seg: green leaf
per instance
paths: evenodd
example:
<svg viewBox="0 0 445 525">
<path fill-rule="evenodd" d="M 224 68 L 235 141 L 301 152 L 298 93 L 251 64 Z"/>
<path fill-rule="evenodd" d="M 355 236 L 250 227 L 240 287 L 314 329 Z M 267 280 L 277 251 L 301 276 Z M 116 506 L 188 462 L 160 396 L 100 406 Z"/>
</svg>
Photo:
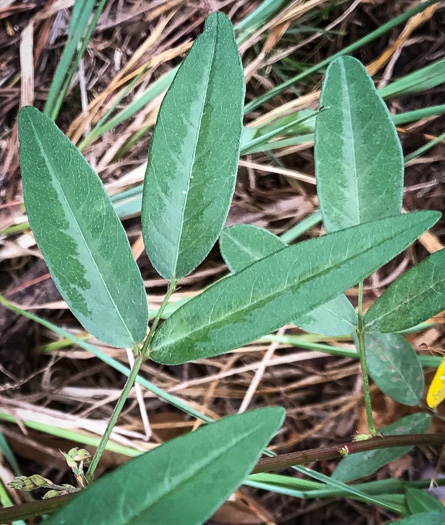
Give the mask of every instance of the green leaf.
<svg viewBox="0 0 445 525">
<path fill-rule="evenodd" d="M 365 316 L 366 331 L 393 332 L 400 331 L 411 327 L 432 317 L 445 309 L 445 248 L 435 253 L 405 273 L 394 282 L 390 286 L 369 309 Z"/>
<path fill-rule="evenodd" d="M 407 504 L 412 514 L 426 512 L 430 511 L 439 512 L 443 514 L 445 513 L 445 508 L 440 501 L 439 501 L 434 497 L 426 492 L 415 488 L 408 488 L 405 493 L 406 497 Z M 441 519 L 444 519 L 443 515 Z"/>
<path fill-rule="evenodd" d="M 231 273 L 238 273 L 251 265 L 255 262 L 262 259 L 289 246 L 279 238 L 270 232 L 262 228 L 252 225 L 237 225 L 231 227 L 225 228 L 221 234 L 219 243 L 221 254 Z"/>
<path fill-rule="evenodd" d="M 346 56 L 334 60 L 327 70 L 320 98 L 320 107 L 326 108 L 317 116 L 314 152 L 318 195 L 326 231 L 331 232 L 374 220 L 396 215 L 401 213 L 403 184 L 403 159 L 401 147 L 387 107 L 377 92 L 372 81 L 363 65 L 357 59 Z"/>
<path fill-rule="evenodd" d="M 386 464 L 402 456 L 410 451 L 414 447 L 409 446 L 405 447 L 398 447 L 368 451 L 349 455 L 340 461 L 332 476 L 335 479 L 344 482 L 352 481 L 372 474 Z M 416 413 L 405 417 L 379 430 L 382 435 L 403 435 L 415 433 L 425 433 L 428 429 L 432 420 L 429 415 L 424 413 Z"/>
<path fill-rule="evenodd" d="M 125 233 L 99 178 L 76 148 L 63 134 L 50 119 L 32 107 L 23 107 L 19 116 L 20 159 L 22 171 L 24 198 L 30 225 L 56 285 L 72 312 L 90 333 L 111 345 L 119 347 L 131 347 L 142 340 L 146 334 L 148 311 L 144 285 Z"/>
<path fill-rule="evenodd" d="M 383 393 L 402 404 L 412 406 L 417 405 L 422 399 L 424 387 L 424 377 L 421 364 L 412 346 L 401 335 L 393 334 L 365 334 L 366 355 L 369 374 L 375 383 Z"/>
<path fill-rule="evenodd" d="M 309 312 L 309 313 L 300 317 L 295 323 L 298 327 L 306 331 L 327 336 L 335 336 L 350 335 L 354 330 L 358 322 L 356 313 L 348 298 L 342 294 Z"/>
<path fill-rule="evenodd" d="M 250 225 L 237 225 L 223 230 L 220 239 L 220 250 L 225 261 L 232 273 L 237 273 L 255 262 L 284 248 L 288 245 L 273 234 L 264 229 Z M 358 322 L 356 313 L 346 296 L 341 295 L 310 312 L 293 323 L 305 331 L 331 336 L 346 335 L 351 334 Z"/>
<path fill-rule="evenodd" d="M 163 364 L 178 364 L 197 359 L 217 355 L 246 344 L 304 315 L 337 296 L 364 278 L 404 249 L 441 216 L 436 212 L 418 212 L 377 221 L 291 246 L 258 261 L 242 271 L 217 283 L 181 307 L 160 327 L 152 341 L 152 359 Z"/>
<path fill-rule="evenodd" d="M 230 22 L 223 13 L 213 13 L 206 21 L 204 32 L 196 41 L 177 73 L 162 103 L 151 144 L 143 193 L 142 212 L 142 227 L 147 254 L 156 270 L 166 279 L 178 279 L 188 274 L 204 260 L 219 236 L 225 222 L 234 190 L 239 154 L 245 86 L 242 65 Z"/>
<path fill-rule="evenodd" d="M 393 521 L 392 524 L 401 525 L 445 525 L 445 518 L 443 514 L 435 512 L 425 512 L 413 515 L 400 520 Z"/>
<path fill-rule="evenodd" d="M 281 407 L 261 409 L 234 416 L 230 416 L 173 440 L 128 462 L 111 473 L 99 479 L 73 499 L 58 513 L 45 521 L 45 525 L 63 524 L 68 525 L 105 523 L 109 525 L 178 525 L 197 525 L 205 522 L 224 501 L 235 491 L 252 469 L 261 454 L 262 450 L 280 427 L 285 413 Z"/>
</svg>

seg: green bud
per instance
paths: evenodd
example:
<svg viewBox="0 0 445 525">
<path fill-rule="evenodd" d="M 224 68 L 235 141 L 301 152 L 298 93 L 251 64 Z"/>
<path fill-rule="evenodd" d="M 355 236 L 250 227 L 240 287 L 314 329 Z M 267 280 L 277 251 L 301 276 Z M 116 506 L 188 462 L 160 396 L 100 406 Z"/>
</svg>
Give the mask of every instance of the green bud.
<svg viewBox="0 0 445 525">
<path fill-rule="evenodd" d="M 63 495 L 62 492 L 60 492 L 56 490 L 49 490 L 43 497 L 42 499 L 48 499 L 61 495 Z"/>
</svg>

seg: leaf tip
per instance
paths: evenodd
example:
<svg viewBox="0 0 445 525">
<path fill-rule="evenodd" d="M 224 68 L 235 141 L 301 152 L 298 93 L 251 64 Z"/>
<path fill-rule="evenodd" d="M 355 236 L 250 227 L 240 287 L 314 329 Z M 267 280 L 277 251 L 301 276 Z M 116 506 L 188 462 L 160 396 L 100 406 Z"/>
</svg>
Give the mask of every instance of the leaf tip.
<svg viewBox="0 0 445 525">
<path fill-rule="evenodd" d="M 30 120 L 37 111 L 38 114 L 38 110 L 32 106 L 26 105 L 21 108 L 19 112 L 18 119 L 18 126 L 19 132 L 20 134 L 20 130 L 25 124 L 26 126 L 25 122 Z"/>
<path fill-rule="evenodd" d="M 230 21 L 227 16 L 223 13 L 219 11 L 217 11 L 210 14 L 205 21 L 204 30 L 211 30 L 218 26 L 219 23 L 223 23 L 223 21 Z"/>
</svg>

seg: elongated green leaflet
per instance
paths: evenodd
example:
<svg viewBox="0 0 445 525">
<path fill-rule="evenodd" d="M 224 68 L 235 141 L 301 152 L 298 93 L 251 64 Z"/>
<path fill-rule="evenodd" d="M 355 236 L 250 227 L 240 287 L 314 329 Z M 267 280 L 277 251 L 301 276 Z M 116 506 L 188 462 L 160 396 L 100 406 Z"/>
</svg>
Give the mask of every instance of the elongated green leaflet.
<svg viewBox="0 0 445 525">
<path fill-rule="evenodd" d="M 376 331 L 383 332 L 395 332 L 409 328 L 432 317 L 445 309 L 445 248 L 433 254 L 397 279 L 377 300 L 370 308 L 365 316 L 366 330 L 370 332 Z"/>
<path fill-rule="evenodd" d="M 435 512 L 423 512 L 421 513 L 412 515 L 400 520 L 393 521 L 392 524 L 401 525 L 421 525 L 425 524 L 432 525 L 445 525 L 445 517 L 443 513 Z"/>
<path fill-rule="evenodd" d="M 426 512 L 438 512 L 442 514 L 442 518 L 445 523 L 445 508 L 442 503 L 435 498 L 431 495 L 421 490 L 414 488 L 408 488 L 405 493 L 406 497 L 407 504 L 412 514 Z"/>
<path fill-rule="evenodd" d="M 223 258 L 232 273 L 237 273 L 257 261 L 286 247 L 286 243 L 276 236 L 264 229 L 250 225 L 236 225 L 223 230 L 220 239 L 220 247 Z M 358 321 L 356 313 L 346 296 L 342 294 L 324 305 L 320 306 L 294 322 L 295 325 L 306 331 L 331 336 L 348 335 L 352 333 Z"/>
<path fill-rule="evenodd" d="M 225 222 L 234 190 L 239 154 L 244 94 L 244 79 L 242 65 L 230 22 L 223 13 L 214 13 L 208 17 L 203 34 L 198 38 L 179 70 L 162 103 L 152 140 L 143 192 L 142 213 L 142 227 L 146 251 L 155 269 L 166 279 L 178 279 L 186 275 L 202 262 L 218 238 Z"/>
<path fill-rule="evenodd" d="M 403 155 L 396 131 L 387 107 L 376 91 L 372 81 L 363 65 L 357 60 L 351 57 L 341 57 L 332 62 L 327 71 L 320 98 L 320 106 L 325 109 L 318 115 L 316 123 L 314 156 L 317 182 L 317 191 L 326 231 L 331 232 L 366 222 L 396 215 L 401 213 L 403 184 Z"/>
<path fill-rule="evenodd" d="M 23 107 L 19 116 L 20 159 L 22 171 L 24 198 L 30 225 L 56 285 L 75 316 L 90 333 L 111 345 L 119 347 L 132 347 L 145 337 L 148 319 L 148 311 L 144 285 L 125 233 L 99 178 L 78 150 L 63 134 L 50 119 L 32 107 Z"/>
<path fill-rule="evenodd" d="M 261 409 L 228 417 L 173 440 L 130 461 L 110 474 L 101 478 L 73 499 L 62 511 L 45 521 L 46 525 L 62 524 L 66 525 L 93 524 L 122 525 L 126 524 L 137 525 L 195 525 L 204 523 L 221 504 L 237 489 L 256 463 L 262 450 L 280 427 L 284 418 L 284 410 L 278 407 Z"/>
<path fill-rule="evenodd" d="M 393 334 L 366 333 L 365 338 L 367 363 L 369 374 L 381 391 L 399 403 L 411 406 L 417 405 L 422 399 L 424 388 L 424 377 L 421 364 L 413 348 L 401 335 Z"/>
<path fill-rule="evenodd" d="M 427 211 L 394 217 L 366 224 L 288 247 L 253 264 L 244 270 L 217 283 L 178 309 L 158 330 L 152 342 L 152 359 L 163 364 L 177 364 L 205 357 L 215 356 L 248 343 L 304 315 L 334 298 L 364 278 L 403 250 L 440 217 L 440 213 Z"/>
<path fill-rule="evenodd" d="M 242 224 L 225 228 L 220 237 L 219 243 L 221 254 L 231 273 L 238 273 L 251 265 L 255 262 L 283 249 L 288 245 L 279 238 L 270 232 L 262 228 L 252 225 L 246 225 Z"/>
<path fill-rule="evenodd" d="M 396 459 L 409 452 L 414 447 L 398 447 L 362 452 L 345 457 L 339 463 L 332 476 L 335 479 L 344 482 L 352 481 L 372 474 L 387 463 Z M 428 429 L 431 423 L 431 417 L 424 413 L 416 413 L 405 417 L 379 430 L 379 433 L 386 435 L 403 435 L 417 433 L 425 433 Z"/>
</svg>

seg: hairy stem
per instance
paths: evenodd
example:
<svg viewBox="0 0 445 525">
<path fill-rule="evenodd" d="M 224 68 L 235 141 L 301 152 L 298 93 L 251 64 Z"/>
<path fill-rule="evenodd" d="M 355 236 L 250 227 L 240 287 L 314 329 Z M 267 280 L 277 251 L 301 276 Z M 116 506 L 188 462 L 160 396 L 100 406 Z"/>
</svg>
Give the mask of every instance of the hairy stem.
<svg viewBox="0 0 445 525">
<path fill-rule="evenodd" d="M 445 434 L 412 434 L 410 435 L 398 435 L 376 436 L 367 440 L 351 442 L 333 446 L 278 455 L 274 457 L 261 458 L 251 473 L 269 472 L 276 470 L 281 470 L 293 466 L 326 460 L 338 459 L 351 454 L 373 450 L 387 448 L 421 445 L 440 445 L 445 444 Z"/>
</svg>

